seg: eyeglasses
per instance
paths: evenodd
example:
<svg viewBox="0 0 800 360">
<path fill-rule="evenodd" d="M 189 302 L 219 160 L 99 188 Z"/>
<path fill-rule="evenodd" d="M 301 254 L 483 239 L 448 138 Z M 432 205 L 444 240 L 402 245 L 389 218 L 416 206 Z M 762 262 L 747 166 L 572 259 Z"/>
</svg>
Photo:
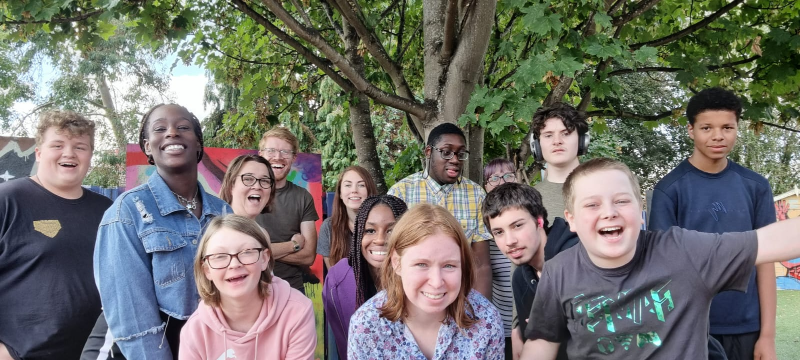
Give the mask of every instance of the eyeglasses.
<svg viewBox="0 0 800 360">
<path fill-rule="evenodd" d="M 211 254 L 204 256 L 203 258 L 212 269 L 222 269 L 228 267 L 235 256 L 240 264 L 245 265 L 249 265 L 257 262 L 260 257 L 261 252 L 265 249 L 261 248 L 252 248 L 250 249 L 246 249 L 234 254 L 223 253 Z"/>
<path fill-rule="evenodd" d="M 271 148 L 264 148 L 260 150 L 263 151 L 266 155 L 271 156 L 277 156 L 279 153 L 281 158 L 288 158 L 294 155 L 295 153 L 294 151 L 290 150 L 286 150 Z"/>
<path fill-rule="evenodd" d="M 516 175 L 513 173 L 506 173 L 501 176 L 495 175 L 492 176 L 487 179 L 488 183 L 493 186 L 498 185 L 502 183 L 507 183 L 516 181 Z"/>
<path fill-rule="evenodd" d="M 243 184 L 248 187 L 253 186 L 257 181 L 262 189 L 271 189 L 273 182 L 273 178 L 256 178 L 255 176 L 248 174 L 244 174 L 240 176 Z"/>
<path fill-rule="evenodd" d="M 465 150 L 460 152 L 456 153 L 450 150 L 445 149 L 441 149 L 434 146 L 431 146 L 434 150 L 438 151 L 443 159 L 448 160 L 452 159 L 455 155 L 459 161 L 463 161 L 468 159 L 469 155 L 469 152 Z"/>
</svg>

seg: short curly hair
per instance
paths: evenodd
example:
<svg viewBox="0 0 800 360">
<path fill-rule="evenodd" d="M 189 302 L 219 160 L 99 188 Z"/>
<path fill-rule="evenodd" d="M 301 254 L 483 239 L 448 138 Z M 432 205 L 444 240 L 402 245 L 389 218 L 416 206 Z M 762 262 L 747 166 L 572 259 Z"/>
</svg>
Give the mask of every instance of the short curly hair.
<svg viewBox="0 0 800 360">
<path fill-rule="evenodd" d="M 577 131 L 579 135 L 583 135 L 587 133 L 589 129 L 586 116 L 583 112 L 579 111 L 569 104 L 560 102 L 548 107 L 542 107 L 535 112 L 532 119 L 532 130 L 534 139 L 538 139 L 542 130 L 545 126 L 547 120 L 554 118 L 561 119 L 565 127 L 569 133 Z"/>
<path fill-rule="evenodd" d="M 50 110 L 40 114 L 35 137 L 36 147 L 41 146 L 44 140 L 44 135 L 49 128 L 55 127 L 58 134 L 66 131 L 69 137 L 89 135 L 90 141 L 90 145 L 93 150 L 94 148 L 95 130 L 96 126 L 94 121 L 87 119 L 78 113 L 67 110 Z"/>
<path fill-rule="evenodd" d="M 742 112 L 742 104 L 740 99 L 734 92 L 718 87 L 714 87 L 700 91 L 690 99 L 687 105 L 686 114 L 690 125 L 694 125 L 697 115 L 706 111 L 728 111 L 733 112 L 736 116 L 737 123 L 739 122 Z"/>
</svg>

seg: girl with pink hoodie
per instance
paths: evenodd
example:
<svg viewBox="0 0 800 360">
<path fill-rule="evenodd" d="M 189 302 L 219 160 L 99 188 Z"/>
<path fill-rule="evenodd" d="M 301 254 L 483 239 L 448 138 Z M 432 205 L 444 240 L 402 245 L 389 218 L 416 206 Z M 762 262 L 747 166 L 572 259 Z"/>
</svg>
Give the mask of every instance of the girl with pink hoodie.
<svg viewBox="0 0 800 360">
<path fill-rule="evenodd" d="M 216 360 L 235 359 L 313 359 L 317 341 L 312 304 L 310 300 L 283 280 L 271 275 L 274 264 L 270 244 L 263 229 L 255 221 L 232 214 L 216 218 L 211 221 L 200 243 L 194 266 L 195 278 L 202 301 L 182 330 L 179 354 L 179 360 L 202 359 Z"/>
</svg>

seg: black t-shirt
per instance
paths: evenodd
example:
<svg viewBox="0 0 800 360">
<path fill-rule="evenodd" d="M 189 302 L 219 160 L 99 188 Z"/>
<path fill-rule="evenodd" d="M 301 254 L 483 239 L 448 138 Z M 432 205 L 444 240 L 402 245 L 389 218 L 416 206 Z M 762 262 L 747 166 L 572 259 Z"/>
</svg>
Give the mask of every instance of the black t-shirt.
<svg viewBox="0 0 800 360">
<path fill-rule="evenodd" d="M 97 230 L 104 212 L 113 202 L 109 199 L 86 189 L 79 199 L 65 199 L 51 193 L 29 178 L 10 181 L 0 185 L 0 342 L 4 343 L 11 353 L 23 359 L 79 359 L 84 344 L 101 310 L 100 298 L 93 278 L 92 261 Z"/>
<path fill-rule="evenodd" d="M 531 312 L 525 336 L 529 339 L 541 339 L 553 342 L 569 341 L 567 347 L 569 358 L 638 359 L 705 359 L 708 355 L 707 343 L 708 315 L 712 298 L 719 292 L 725 290 L 745 291 L 755 262 L 757 244 L 755 231 L 739 233 L 713 234 L 701 233 L 673 227 L 664 232 L 642 232 L 637 242 L 636 252 L 630 263 L 614 269 L 599 268 L 591 262 L 582 243 L 561 253 L 545 264 Z"/>
</svg>

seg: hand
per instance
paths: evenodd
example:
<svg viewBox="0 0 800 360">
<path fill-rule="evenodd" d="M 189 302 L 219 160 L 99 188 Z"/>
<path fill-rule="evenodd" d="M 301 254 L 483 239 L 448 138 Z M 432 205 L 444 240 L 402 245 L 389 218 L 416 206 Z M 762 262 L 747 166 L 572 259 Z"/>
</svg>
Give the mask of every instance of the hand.
<svg viewBox="0 0 800 360">
<path fill-rule="evenodd" d="M 13 360 L 13 359 L 8 350 L 4 344 L 0 343 L 0 360 Z"/>
<path fill-rule="evenodd" d="M 300 248 L 298 251 L 303 249 L 305 245 L 305 239 L 302 234 L 298 233 L 294 235 L 293 235 L 291 239 L 298 243 Z"/>
<path fill-rule="evenodd" d="M 775 344 L 775 338 L 767 336 L 760 336 L 755 345 L 754 356 L 754 360 L 776 360 L 777 358 Z"/>
<path fill-rule="evenodd" d="M 524 344 L 522 339 L 519 333 L 519 327 L 515 327 L 517 328 L 512 329 L 511 335 L 512 353 L 512 360 L 519 360 L 521 355 L 522 349 Z"/>
</svg>

